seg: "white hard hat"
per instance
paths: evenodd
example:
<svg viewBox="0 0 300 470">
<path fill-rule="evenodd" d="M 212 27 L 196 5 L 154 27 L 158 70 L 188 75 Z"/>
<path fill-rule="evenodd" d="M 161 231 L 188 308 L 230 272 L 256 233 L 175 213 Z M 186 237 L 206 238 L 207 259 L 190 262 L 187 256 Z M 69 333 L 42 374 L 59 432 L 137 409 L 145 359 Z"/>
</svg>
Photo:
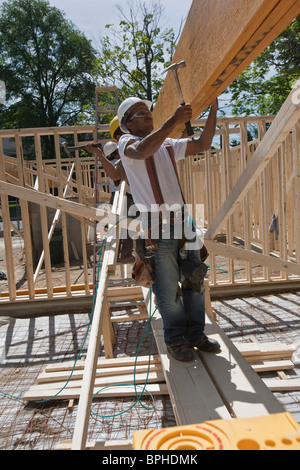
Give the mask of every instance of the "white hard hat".
<svg viewBox="0 0 300 470">
<path fill-rule="evenodd" d="M 127 133 L 129 133 L 129 131 L 125 125 L 125 121 L 131 108 L 141 103 L 145 104 L 148 108 L 150 111 L 152 106 L 152 102 L 148 100 L 144 100 L 134 97 L 129 97 L 120 104 L 118 111 L 118 119 L 120 124 L 120 128 L 122 132 Z"/>
<path fill-rule="evenodd" d="M 118 148 L 118 146 L 116 142 L 108 142 L 104 145 L 103 149 L 104 155 L 107 157 L 117 150 Z"/>
</svg>

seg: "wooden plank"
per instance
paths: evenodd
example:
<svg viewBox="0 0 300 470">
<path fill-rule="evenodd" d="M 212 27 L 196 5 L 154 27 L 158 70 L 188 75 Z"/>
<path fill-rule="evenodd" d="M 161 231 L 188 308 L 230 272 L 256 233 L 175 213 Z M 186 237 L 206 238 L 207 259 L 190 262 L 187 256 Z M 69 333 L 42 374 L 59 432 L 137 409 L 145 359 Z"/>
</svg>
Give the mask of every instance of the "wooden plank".
<svg viewBox="0 0 300 470">
<path fill-rule="evenodd" d="M 61 216 L 61 210 L 57 209 L 53 218 L 48 234 L 48 238 L 49 244 L 51 240 L 55 229 L 57 224 L 58 223 Z M 34 282 L 36 282 L 37 277 L 43 264 L 45 255 L 44 249 L 42 252 L 34 274 Z M 69 183 L 73 173 L 75 165 L 73 163 L 68 179 L 68 181 L 64 189 L 63 193 L 62 198 L 65 199 L 67 194 L 68 188 L 68 183 Z"/>
<path fill-rule="evenodd" d="M 264 416 L 273 413 L 282 413 L 284 409 L 251 366 L 212 318 L 206 317 L 206 334 L 215 339 L 221 344 L 221 352 L 218 354 L 210 354 L 199 351 L 198 353 L 202 360 L 213 382 L 227 406 L 230 406 L 235 418 L 244 418 L 258 416 Z"/>
<path fill-rule="evenodd" d="M 261 353 L 260 355 L 249 356 L 245 358 L 250 365 L 257 363 L 258 359 L 260 361 L 281 360 L 285 360 L 287 359 L 292 360 L 291 355 L 286 355 L 278 353 L 276 354 L 271 355 L 269 354 L 265 354 L 265 355 Z"/>
<path fill-rule="evenodd" d="M 133 285 L 131 286 L 125 287 L 127 286 L 121 287 L 109 287 L 109 289 L 107 295 L 108 300 L 110 301 L 114 300 L 115 301 L 129 300 L 136 299 L 143 299 L 143 293 L 141 287 Z"/>
<path fill-rule="evenodd" d="M 182 425 L 194 424 L 213 419 L 230 419 L 230 414 L 212 382 L 201 361 L 196 354 L 194 361 L 187 363 L 177 361 L 167 353 L 167 349 L 163 337 L 162 319 L 157 311 L 151 321 L 152 329 L 154 333 L 162 364 L 177 424 Z M 145 301 L 150 315 L 150 290 L 143 289 Z M 154 306 L 154 301 L 152 297 L 152 306 Z"/>
<path fill-rule="evenodd" d="M 290 261 L 280 259 L 274 256 L 263 255 L 253 251 L 239 248 L 221 243 L 215 242 L 209 239 L 205 240 L 205 244 L 209 252 L 218 255 L 234 259 L 243 260 L 267 267 L 274 270 L 279 270 L 293 274 L 300 275 L 300 265 Z"/>
<path fill-rule="evenodd" d="M 7 129 L 1 130 L 1 136 L 5 138 L 15 138 L 18 134 L 18 136 L 25 137 L 29 136 L 33 137 L 35 133 L 37 133 L 42 136 L 45 135 L 52 135 L 57 131 L 57 127 L 40 127 L 38 128 L 29 128 Z M 69 134 L 73 134 L 77 129 L 78 131 L 78 126 L 62 126 L 61 129 L 60 134 L 64 135 Z M 94 125 L 85 125 L 80 127 L 83 134 L 93 133 L 94 129 Z M 107 124 L 107 131 L 109 131 L 109 124 Z"/>
<path fill-rule="evenodd" d="M 39 210 L 40 210 L 41 226 L 42 236 L 42 240 L 44 255 L 44 263 L 45 267 L 46 279 L 47 292 L 48 298 L 53 297 L 53 285 L 51 265 L 50 247 L 48 239 L 48 226 L 47 209 L 44 205 L 40 205 Z M 37 162 L 38 184 L 40 193 L 46 194 L 46 188 L 45 179 L 43 173 L 43 161 L 42 156 L 41 141 L 40 136 L 36 133 L 34 137 L 36 157 Z"/>
<path fill-rule="evenodd" d="M 49 390 L 48 392 L 44 391 L 42 395 L 39 391 L 30 391 L 30 390 L 23 395 L 23 401 L 35 401 L 51 399 L 55 400 L 68 399 L 80 399 L 82 391 L 80 386 L 79 388 L 69 389 L 70 390 L 63 389 L 55 398 L 53 395 L 53 391 Z M 133 385 L 129 387 L 124 385 L 125 386 L 119 387 L 107 388 L 101 391 L 97 396 L 99 398 L 114 398 L 112 399 L 123 397 L 135 397 L 136 395 L 135 389 Z M 168 395 L 168 389 L 166 384 L 149 384 L 147 387 L 147 391 L 156 396 L 164 395 Z M 92 390 L 92 395 L 100 391 L 98 386 Z M 137 391 L 141 390 L 139 387 Z M 147 393 L 145 389 L 145 395 Z M 74 440 L 73 445 L 74 447 Z"/>
<path fill-rule="evenodd" d="M 115 440 L 113 441 L 88 441 L 86 445 L 86 450 L 103 450 L 110 451 L 133 450 L 133 444 L 132 440 Z M 56 445 L 55 450 L 71 450 L 72 441 L 63 441 Z"/>
<path fill-rule="evenodd" d="M 94 208 L 78 203 L 48 194 L 29 188 L 25 188 L 0 180 L 0 193 L 4 195 L 11 195 L 17 198 L 36 203 L 42 206 L 51 207 L 51 208 L 64 211 L 76 216 L 89 218 L 93 220 L 101 220 L 107 216 L 108 224 L 110 221 L 109 214 L 101 210 L 101 208 Z"/>
<path fill-rule="evenodd" d="M 70 261 L 68 241 L 67 218 L 65 212 L 61 212 L 61 221 L 63 241 L 64 264 L 65 268 L 65 273 L 66 293 L 67 297 L 71 297 L 71 286 L 70 265 Z M 58 134 L 55 134 L 55 147 L 57 166 L 58 177 L 60 183 L 58 187 L 58 195 L 63 198 L 67 196 L 67 192 L 68 184 L 65 185 L 66 193 L 64 193 L 63 182 L 63 174 L 61 158 L 60 151 L 59 138 Z M 70 177 L 72 174 L 73 164 L 69 173 Z"/>
<path fill-rule="evenodd" d="M 193 118 L 197 117 L 210 103 L 226 89 L 234 80 L 291 22 L 300 12 L 299 0 L 226 0 L 194 0 L 191 7 L 182 33 L 173 58 L 173 63 L 185 60 L 187 68 L 179 70 L 179 77 L 182 87 L 185 101 L 192 104 L 193 110 Z M 172 73 L 168 73 L 154 108 L 154 120 L 156 129 L 171 115 L 179 104 L 179 100 L 176 90 Z M 177 137 L 183 129 L 179 126 L 171 137 Z"/>
<path fill-rule="evenodd" d="M 87 245 L 87 235 L 86 226 L 83 218 L 80 219 L 81 239 L 82 255 L 83 269 L 84 281 L 86 293 L 87 295 L 89 292 L 88 286 L 89 282 L 88 270 L 87 251 L 86 247 Z M 82 188 L 84 183 L 83 180 L 83 170 L 80 159 L 78 149 L 75 152 L 75 162 L 76 178 L 78 185 L 77 193 L 78 199 L 80 204 L 83 204 L 83 190 Z M 74 141 L 76 147 L 78 144 L 78 132 L 75 132 Z"/>
<path fill-rule="evenodd" d="M 94 388 L 96 387 L 101 388 L 107 386 L 116 386 L 122 384 L 132 384 L 137 383 L 137 384 L 152 383 L 157 383 L 164 382 L 164 376 L 162 371 L 151 372 L 147 373 L 143 373 L 139 372 L 134 375 L 132 369 L 129 374 L 121 375 L 112 375 L 97 377 L 94 383 Z M 78 379 L 75 376 L 74 380 L 70 380 L 66 385 L 66 380 L 59 381 L 59 380 L 52 382 L 46 382 L 35 384 L 30 388 L 30 392 L 33 391 L 39 391 L 41 394 L 45 391 L 50 391 L 54 394 L 58 392 L 63 389 L 67 389 L 80 388 L 82 385 L 82 377 Z"/>
<path fill-rule="evenodd" d="M 243 199 L 255 181 L 269 162 L 294 126 L 300 118 L 300 103 L 296 104 L 293 99 L 293 91 L 287 99 L 267 132 L 244 170 L 225 201 L 223 205 L 209 227 L 205 235 L 206 240 L 214 237 L 218 230 L 228 219 L 233 213 L 238 205 Z"/>
<path fill-rule="evenodd" d="M 290 345 L 278 342 L 254 343 L 247 343 L 237 342 L 233 344 L 240 352 L 244 357 L 253 356 L 265 355 L 269 354 L 270 356 L 275 355 L 291 356 L 298 348 L 294 345 Z"/>
<path fill-rule="evenodd" d="M 112 368 L 117 366 L 122 367 L 132 366 L 136 363 L 138 365 L 145 365 L 150 361 L 151 364 L 159 364 L 160 360 L 159 355 L 151 355 L 149 356 L 140 356 L 136 358 L 134 357 L 121 357 L 110 359 L 98 359 L 97 364 L 98 369 Z M 45 367 L 44 372 L 68 371 L 67 370 L 71 371 L 72 369 L 77 370 L 84 369 L 85 365 L 85 360 L 79 360 L 76 364 L 74 369 L 74 362 L 68 362 L 57 364 L 50 364 Z"/>
<path fill-rule="evenodd" d="M 270 371 L 291 370 L 295 367 L 295 365 L 292 361 L 288 360 L 271 360 L 269 361 L 262 361 L 259 363 L 255 363 L 251 364 L 251 365 L 254 371 L 258 373 Z"/>
<path fill-rule="evenodd" d="M 20 200 L 22 224 L 22 228 L 23 234 L 25 255 L 26 271 L 28 286 L 29 297 L 30 299 L 34 298 L 34 286 L 33 267 L 32 246 L 32 242 L 29 211 L 28 202 Z M 15 138 L 17 158 L 18 178 L 18 182 L 21 186 L 25 186 L 24 162 L 21 138 L 19 136 Z"/>
<path fill-rule="evenodd" d="M 11 225 L 10 216 L 8 196 L 2 193 L 0 188 L 0 196 L 1 206 L 3 213 L 2 217 L 3 219 L 3 227 L 5 248 L 6 258 L 6 265 L 8 281 L 9 294 L 11 300 L 15 300 L 16 296 L 16 283 L 14 269 L 14 259 L 13 254 L 11 233 L 10 226 Z M 5 179 L 5 166 L 4 161 L 3 140 L 4 139 L 0 138 L 0 179 Z"/>
<path fill-rule="evenodd" d="M 275 392 L 299 391 L 300 389 L 300 379 L 298 378 L 291 378 L 286 380 L 274 379 L 263 379 L 264 382 L 269 389 L 270 391 Z"/>
<path fill-rule="evenodd" d="M 113 236 L 109 236 L 106 241 L 104 254 L 99 279 L 97 279 L 96 299 L 94 307 L 93 318 L 90 334 L 88 350 L 84 373 L 81 396 L 80 397 L 73 439 L 73 450 L 77 450 L 84 449 L 87 437 L 87 432 L 89 420 L 89 416 L 92 399 L 92 390 L 95 379 L 102 327 L 106 303 L 106 297 L 108 285 L 108 281 L 109 267 L 116 257 L 118 252 L 118 239 L 114 241 Z M 121 184 L 121 198 L 125 191 L 125 184 Z M 112 250 L 114 254 L 113 258 L 111 255 Z"/>
<path fill-rule="evenodd" d="M 128 322 L 130 322 L 138 320 L 144 320 L 149 318 L 147 313 L 145 312 L 146 313 L 135 314 L 135 313 L 124 315 L 112 316 L 110 319 L 111 323 Z"/>
<path fill-rule="evenodd" d="M 39 384 L 42 383 L 46 383 L 62 381 L 67 381 L 70 377 L 70 371 L 61 371 L 49 372 L 43 371 L 37 378 L 36 382 Z M 131 366 L 117 367 L 97 368 L 96 377 L 104 377 L 124 375 L 128 375 L 133 373 L 134 364 L 130 365 Z M 161 370 L 162 368 L 160 364 L 150 364 L 148 368 L 148 364 L 143 365 L 137 365 L 135 369 L 137 374 L 150 372 L 156 372 Z M 74 370 L 72 375 L 71 380 L 77 380 L 83 378 L 83 369 L 79 370 Z"/>
</svg>

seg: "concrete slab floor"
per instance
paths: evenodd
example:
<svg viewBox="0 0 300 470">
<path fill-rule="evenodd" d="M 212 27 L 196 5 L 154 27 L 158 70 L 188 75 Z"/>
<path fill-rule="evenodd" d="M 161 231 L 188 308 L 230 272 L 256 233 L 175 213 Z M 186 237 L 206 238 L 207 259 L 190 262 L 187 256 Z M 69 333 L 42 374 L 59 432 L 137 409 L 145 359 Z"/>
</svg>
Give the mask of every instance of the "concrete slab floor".
<svg viewBox="0 0 300 470">
<path fill-rule="evenodd" d="M 89 317 L 88 313 L 79 315 L 61 315 L 54 317 L 43 317 L 32 319 L 18 319 L 0 318 L 0 398 L 0 450 L 53 450 L 61 441 L 72 439 L 77 411 L 77 401 L 72 409 L 68 410 L 68 401 L 53 401 L 45 403 L 24 403 L 20 400 L 22 396 L 35 382 L 37 376 L 49 363 L 69 361 L 74 361 L 81 348 L 87 328 Z M 280 341 L 298 344 L 300 353 L 300 293 L 241 298 L 212 302 L 220 325 L 232 341 L 250 341 L 251 335 L 261 342 Z M 140 404 L 125 412 L 134 402 L 130 399 L 106 399 L 96 400 L 92 410 L 103 417 L 90 416 L 88 440 L 130 439 L 136 429 L 169 427 L 176 425 L 170 401 L 167 397 L 156 397 L 154 410 L 147 411 Z M 117 342 L 114 351 L 115 358 L 125 355 L 134 357 L 146 324 L 143 320 L 129 323 L 116 324 Z M 275 392 L 275 396 L 300 424 L 300 392 L 284 393 Z M 147 355 L 149 350 L 147 334 L 139 355 Z M 295 376 L 300 376 L 300 365 L 296 364 L 294 369 L 285 373 Z M 151 353 L 157 353 L 156 346 L 152 337 Z M 81 354 L 86 355 L 86 345 Z M 103 356 L 103 344 L 99 354 Z M 152 404 L 146 399 L 147 406 Z M 277 375 L 273 373 L 267 377 Z"/>
</svg>

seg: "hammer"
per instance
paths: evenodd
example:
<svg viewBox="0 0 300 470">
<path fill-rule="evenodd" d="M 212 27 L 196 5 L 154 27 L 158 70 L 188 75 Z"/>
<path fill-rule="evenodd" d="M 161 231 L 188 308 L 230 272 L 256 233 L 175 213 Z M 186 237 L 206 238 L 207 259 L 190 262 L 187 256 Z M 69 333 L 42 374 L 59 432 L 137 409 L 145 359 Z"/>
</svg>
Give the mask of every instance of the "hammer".
<svg viewBox="0 0 300 470">
<path fill-rule="evenodd" d="M 177 72 L 178 68 L 183 68 L 187 65 L 185 61 L 181 61 L 181 62 L 170 65 L 168 68 L 163 71 L 163 73 L 165 73 L 170 70 L 172 70 L 177 88 L 180 99 L 180 104 L 184 106 L 185 103 L 182 92 Z M 190 136 L 194 135 L 194 131 L 193 130 L 190 122 L 189 121 L 185 123 L 185 124 L 188 136 Z"/>
</svg>

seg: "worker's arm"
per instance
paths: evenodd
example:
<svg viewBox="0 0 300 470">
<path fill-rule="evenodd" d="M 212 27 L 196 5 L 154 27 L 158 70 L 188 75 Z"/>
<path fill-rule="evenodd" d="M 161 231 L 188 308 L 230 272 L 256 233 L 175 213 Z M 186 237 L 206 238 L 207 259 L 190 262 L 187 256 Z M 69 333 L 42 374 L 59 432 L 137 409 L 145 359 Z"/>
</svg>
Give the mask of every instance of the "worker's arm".
<svg viewBox="0 0 300 470">
<path fill-rule="evenodd" d="M 159 129 L 143 138 L 142 140 L 130 140 L 127 144 L 125 151 L 125 155 L 130 158 L 143 160 L 148 158 L 154 154 L 161 146 L 164 142 L 169 136 L 173 129 L 177 127 L 179 124 L 183 124 L 191 119 L 192 115 L 192 109 L 190 105 L 184 105 L 178 107 L 175 112 Z"/>
<path fill-rule="evenodd" d="M 86 150 L 89 152 L 93 153 L 97 153 L 97 154 L 105 172 L 110 177 L 112 181 L 119 181 L 121 180 L 121 176 L 112 163 L 108 160 L 107 159 L 100 149 L 97 148 L 90 144 L 86 146 Z"/>
<path fill-rule="evenodd" d="M 216 129 L 216 125 L 218 105 L 218 101 L 217 99 L 212 103 L 209 115 L 207 119 L 205 127 L 199 139 L 189 140 L 186 151 L 186 156 L 195 154 L 209 150 L 211 147 L 212 141 L 215 134 Z"/>
</svg>

